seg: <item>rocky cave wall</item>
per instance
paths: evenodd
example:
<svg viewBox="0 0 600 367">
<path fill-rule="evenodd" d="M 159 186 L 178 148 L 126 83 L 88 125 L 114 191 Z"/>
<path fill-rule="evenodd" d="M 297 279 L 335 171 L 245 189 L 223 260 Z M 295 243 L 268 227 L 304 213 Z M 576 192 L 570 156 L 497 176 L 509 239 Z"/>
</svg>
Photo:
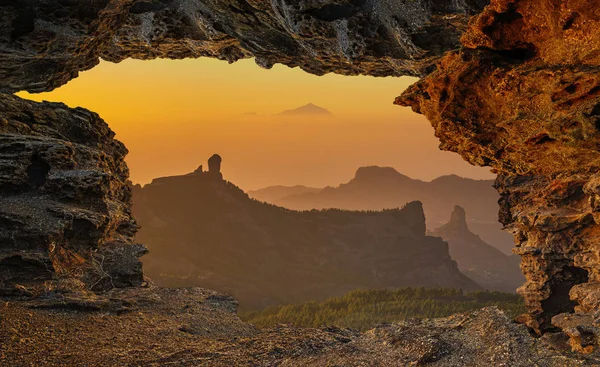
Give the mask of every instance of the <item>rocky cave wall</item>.
<svg viewBox="0 0 600 367">
<path fill-rule="evenodd" d="M 0 61 L 0 92 L 8 93 L 23 90 L 38 92 L 51 90 L 76 77 L 79 71 L 90 69 L 102 59 L 117 62 L 127 58 L 149 59 L 160 57 L 175 59 L 207 56 L 233 62 L 243 58 L 255 57 L 258 65 L 269 69 L 276 63 L 300 67 L 308 72 L 319 75 L 330 72 L 351 75 L 362 74 L 380 76 L 423 75 L 434 68 L 435 61 L 445 52 L 457 48 L 469 16 L 482 10 L 487 0 L 421 0 L 417 1 L 373 0 L 272 0 L 93 0 L 84 2 L 68 0 L 7 0 L 0 3 Z"/>
<path fill-rule="evenodd" d="M 500 219 L 514 234 L 527 282 L 519 291 L 525 296 L 529 312 L 523 321 L 540 332 L 561 323 L 558 314 L 578 311 L 588 315 L 599 308 L 600 263 L 597 238 L 599 215 L 598 138 L 600 122 L 599 37 L 600 6 L 594 0 L 494 0 L 483 11 L 486 1 L 330 0 L 326 1 L 244 0 L 163 0 L 159 1 L 97 0 L 84 3 L 65 0 L 29 1 L 7 0 L 0 3 L 0 81 L 0 92 L 51 90 L 97 64 L 100 57 L 115 62 L 129 57 L 147 59 L 158 57 L 176 58 L 208 56 L 232 61 L 253 56 L 263 68 L 280 62 L 319 75 L 327 72 L 381 76 L 428 75 L 396 101 L 428 116 L 441 143 L 441 149 L 457 152 L 473 164 L 493 167 L 499 175 L 496 185 L 502 196 Z M 105 203 L 92 211 L 106 220 L 100 235 L 77 243 L 79 256 L 111 242 L 118 236 L 122 248 L 130 248 L 132 226 L 128 211 L 130 191 L 122 158 L 125 151 L 94 114 L 80 109 L 72 110 L 58 104 L 38 104 L 3 95 L 1 115 L 2 201 L 18 195 L 34 198 L 29 208 L 35 208 L 23 222 L 44 219 L 49 226 L 59 223 L 51 208 L 37 205 L 46 201 L 84 205 L 85 195 L 69 198 L 83 187 L 96 192 L 93 205 Z M 41 253 L 46 265 L 54 248 L 47 234 L 37 235 L 35 241 L 8 239 L 5 228 L 0 246 L 1 253 L 20 252 L 20 261 L 1 265 L 3 269 L 25 269 L 23 253 Z M 75 187 L 56 185 L 37 177 L 53 177 L 63 171 L 76 176 L 93 171 L 91 180 L 71 181 Z M 88 125 L 94 134 L 78 141 L 68 130 Z M 2 204 L 2 221 L 11 220 L 20 209 Z M 35 229 L 18 224 L 20 233 L 37 233 Z M 132 284 L 141 284 L 141 271 L 135 271 Z M 21 164 L 19 170 L 10 163 L 16 156 Z M 48 266 L 50 279 L 59 269 Z M 79 270 L 77 278 L 91 279 Z"/>
<path fill-rule="evenodd" d="M 147 252 L 144 246 L 134 244 L 133 240 L 138 228 L 131 216 L 131 187 L 128 181 L 129 171 L 124 161 L 127 151 L 123 144 L 114 139 L 114 134 L 97 114 L 80 108 L 72 109 L 60 103 L 37 103 L 0 93 L 0 296 L 38 296 L 60 293 L 82 293 L 105 290 L 115 287 L 139 286 L 145 282 L 139 257 Z"/>
<path fill-rule="evenodd" d="M 462 38 L 463 48 L 447 55 L 441 60 L 436 71 L 413 86 L 397 99 L 396 103 L 409 106 L 430 120 L 443 149 L 459 153 L 471 164 L 494 167 L 499 175 L 495 184 L 501 195 L 500 221 L 514 234 L 516 242 L 515 252 L 522 256 L 522 269 L 528 281 L 518 291 L 525 297 L 529 313 L 523 321 L 536 330 L 543 331 L 553 328 L 553 316 L 574 311 L 595 312 L 598 318 L 600 279 L 599 214 L 600 82 L 600 10 L 596 1 L 518 1 L 496 0 L 471 22 L 468 30 Z"/>
</svg>

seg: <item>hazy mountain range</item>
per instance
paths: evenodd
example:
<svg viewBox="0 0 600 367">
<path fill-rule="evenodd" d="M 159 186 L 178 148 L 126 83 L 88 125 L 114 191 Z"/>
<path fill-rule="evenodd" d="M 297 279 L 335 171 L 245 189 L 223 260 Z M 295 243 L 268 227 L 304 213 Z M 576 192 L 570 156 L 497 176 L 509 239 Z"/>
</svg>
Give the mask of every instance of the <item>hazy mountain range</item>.
<svg viewBox="0 0 600 367">
<path fill-rule="evenodd" d="M 333 113 L 327 109 L 316 105 L 312 103 L 307 104 L 293 109 L 286 110 L 269 116 L 294 117 L 334 117 Z M 256 113 L 258 112 L 247 112 L 243 114 L 246 116 L 266 116 Z"/>
<path fill-rule="evenodd" d="M 356 212 L 340 210 L 330 210 L 298 212 L 254 200 L 236 186 L 223 180 L 219 173 L 198 171 L 191 174 L 157 179 L 147 186 L 135 186 L 133 213 L 141 227 L 137 240 L 148 245 L 151 253 L 143 258 L 146 271 L 157 284 L 163 286 L 199 286 L 233 294 L 245 308 L 261 308 L 269 305 L 294 303 L 340 295 L 355 289 L 378 289 L 408 286 L 451 287 L 468 290 L 481 289 L 478 285 L 460 272 L 449 254 L 448 245 L 439 238 L 426 236 L 425 218 L 421 203 L 412 201 L 401 208 L 376 212 Z"/>
<path fill-rule="evenodd" d="M 333 114 L 328 110 L 322 107 L 316 105 L 312 103 L 310 103 L 303 106 L 293 109 L 284 111 L 276 115 L 279 116 L 333 116 Z"/>
<path fill-rule="evenodd" d="M 393 168 L 371 166 L 358 168 L 354 177 L 348 182 L 335 187 L 328 187 L 320 189 L 300 186 L 289 187 L 275 186 L 247 192 L 250 196 L 258 200 L 295 210 L 303 210 L 333 208 L 352 210 L 380 210 L 400 207 L 408 202 L 417 200 L 423 203 L 428 229 L 433 230 L 445 223 L 457 204 L 466 210 L 469 227 L 487 243 L 510 255 L 513 244 L 512 235 L 502 230 L 502 226 L 498 221 L 498 194 L 492 186 L 494 180 L 475 180 L 452 175 L 440 177 L 430 182 L 414 179 L 400 173 Z"/>
</svg>

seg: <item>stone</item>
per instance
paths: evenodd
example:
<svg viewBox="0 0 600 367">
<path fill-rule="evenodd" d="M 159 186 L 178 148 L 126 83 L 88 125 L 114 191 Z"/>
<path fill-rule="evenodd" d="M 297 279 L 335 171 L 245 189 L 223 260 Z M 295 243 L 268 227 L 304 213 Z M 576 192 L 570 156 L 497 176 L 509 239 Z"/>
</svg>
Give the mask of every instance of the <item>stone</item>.
<svg viewBox="0 0 600 367">
<path fill-rule="evenodd" d="M 41 296 L 56 292 L 80 292 L 99 291 L 116 287 L 140 286 L 146 282 L 138 258 L 147 252 L 145 246 L 133 243 L 137 226 L 131 215 L 131 184 L 128 179 L 129 172 L 124 160 L 127 151 L 123 144 L 114 139 L 114 134 L 97 114 L 81 108 L 73 109 L 59 103 L 37 103 L 0 93 L 0 112 L 7 123 L 0 127 L 0 295 L 30 295 Z"/>
<path fill-rule="evenodd" d="M 595 351 L 600 345 L 600 325 L 595 323 L 593 317 L 589 314 L 560 314 L 552 318 L 552 325 L 561 329 L 569 338 L 569 343 L 573 351 L 589 354 Z"/>
<path fill-rule="evenodd" d="M 483 12 L 472 19 L 462 39 L 463 49 L 449 53 L 438 63 L 437 70 L 408 89 L 396 102 L 426 116 L 430 121 L 440 142 L 441 149 L 455 152 L 474 165 L 491 166 L 499 175 L 495 185 L 501 195 L 500 220 L 515 237 L 516 245 L 514 252 L 522 257 L 521 267 L 528 281 L 518 291 L 525 297 L 528 313 L 521 320 L 540 333 L 552 330 L 552 318 L 558 314 L 574 312 L 580 300 L 586 299 L 586 304 L 598 304 L 598 294 L 585 285 L 598 282 L 600 263 L 598 236 L 597 173 L 600 167 L 600 134 L 598 119 L 600 100 L 600 59 L 598 55 L 600 21 L 597 1 L 582 0 L 554 3 L 538 0 L 493 0 Z M 576 298 L 570 299 L 570 291 L 576 289 Z"/>
<path fill-rule="evenodd" d="M 95 0 L 83 2 L 59 0 L 11 0 L 0 3 L 0 21 L 7 26 L 0 28 L 0 92 L 8 93 L 24 90 L 32 92 L 50 91 L 77 76 L 78 72 L 89 69 L 98 64 L 100 58 L 117 63 L 128 58 L 142 59 L 167 58 L 174 59 L 212 57 L 231 62 L 253 57 L 258 65 L 267 69 L 278 63 L 319 75 L 334 72 L 347 75 L 364 74 L 378 76 L 423 75 L 431 70 L 436 60 L 445 52 L 459 47 L 459 38 L 466 26 L 469 16 L 478 12 L 487 4 L 486 0 L 443 2 L 425 0 L 402 2 L 389 1 L 307 0 L 280 0 L 276 1 L 254 0 L 171 0 L 151 1 L 129 0 Z"/>
<path fill-rule="evenodd" d="M 0 361 L 9 366 L 31 365 L 44 366 L 82 365 L 155 366 L 173 365 L 178 366 L 222 367 L 241 366 L 346 366 L 350 367 L 371 366 L 391 367 L 404 366 L 467 367 L 493 366 L 528 367 L 572 367 L 599 366 L 598 356 L 556 351 L 542 339 L 532 337 L 525 326 L 513 323 L 497 308 L 488 308 L 443 319 L 408 320 L 393 324 L 385 324 L 363 333 L 334 327 L 300 329 L 285 325 L 259 330 L 241 322 L 234 312 L 235 304 L 230 298 L 211 291 L 199 289 L 150 289 L 146 291 L 124 290 L 111 294 L 111 306 L 95 312 L 66 312 L 59 309 L 33 309 L 22 303 L 12 303 L 3 306 L 0 318 Z"/>
<path fill-rule="evenodd" d="M 347 1 L 177 0 L 164 1 L 96 0 L 81 2 L 65 0 L 6 0 L 0 6 L 0 93 L 49 91 L 97 64 L 100 56 L 107 60 L 198 57 L 207 56 L 233 61 L 254 56 L 259 65 L 268 68 L 278 62 L 319 75 L 330 72 L 379 76 L 428 75 L 397 99 L 398 104 L 412 107 L 430 120 L 443 149 L 456 152 L 474 165 L 491 166 L 499 175 L 496 185 L 502 196 L 500 219 L 516 239 L 516 253 L 522 256 L 521 266 L 528 281 L 519 290 L 525 298 L 528 312 L 521 320 L 538 333 L 554 331 L 553 318 L 562 314 L 597 315 L 600 269 L 598 244 L 599 196 L 600 36 L 598 1 L 494 0 L 484 9 L 486 1 Z M 83 291 L 145 284 L 138 258 L 145 250 L 131 240 L 137 228 L 129 213 L 131 191 L 123 158 L 126 151 L 96 114 L 80 109 L 69 109 L 59 104 L 36 104 L 3 94 L 0 98 L 0 219 L 0 270 L 2 294 L 24 296 L 79 289 Z M 512 333 L 505 341 L 492 340 L 490 354 L 472 365 L 539 365 L 556 366 L 585 365 L 577 357 L 549 354 L 531 356 L 534 346 L 518 361 L 509 360 L 511 340 L 524 340 Z M 443 355 L 444 343 L 425 337 L 428 347 L 414 349 L 420 354 L 413 362 Z M 3 340 L 26 340 L 1 328 Z M 297 365 L 315 362 L 314 354 L 307 354 Z M 311 349 L 331 345 L 317 338 Z M 269 349 L 270 355 L 285 356 L 281 349 Z M 458 37 L 465 31 L 459 51 Z M 571 327 L 557 319 L 558 327 Z M 327 362 L 337 363 L 335 356 L 329 356 Z M 469 15 L 480 13 L 468 23 Z M 195 355 L 196 360 L 212 356 Z"/>
</svg>

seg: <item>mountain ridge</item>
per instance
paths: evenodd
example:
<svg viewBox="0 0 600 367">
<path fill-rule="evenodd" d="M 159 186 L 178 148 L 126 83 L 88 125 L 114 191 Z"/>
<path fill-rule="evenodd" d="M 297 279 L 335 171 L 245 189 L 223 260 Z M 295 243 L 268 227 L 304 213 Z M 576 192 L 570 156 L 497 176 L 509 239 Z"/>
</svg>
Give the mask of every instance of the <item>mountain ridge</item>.
<svg viewBox="0 0 600 367">
<path fill-rule="evenodd" d="M 141 228 L 136 239 L 147 244 L 151 253 L 142 259 L 147 273 L 160 286 L 201 286 L 233 294 L 245 308 L 260 308 L 272 305 L 293 303 L 342 295 L 352 290 L 364 288 L 378 289 L 411 286 L 449 287 L 468 289 L 481 289 L 479 285 L 461 273 L 450 256 L 447 244 L 438 238 L 426 236 L 425 218 L 421 202 L 415 201 L 407 203 L 400 208 L 381 211 L 350 211 L 342 209 L 297 211 L 279 207 L 252 199 L 238 187 L 216 175 L 201 171 L 190 174 L 158 179 L 143 187 L 135 187 L 133 213 Z"/>
<path fill-rule="evenodd" d="M 293 109 L 285 110 L 275 115 L 276 116 L 288 116 L 292 117 L 299 116 L 326 116 L 330 117 L 334 116 L 332 112 L 325 108 L 316 105 L 312 103 L 309 103 Z"/>
<path fill-rule="evenodd" d="M 318 190 L 297 190 L 282 198 L 283 189 L 279 188 L 278 195 L 269 194 L 270 188 L 249 191 L 250 196 L 260 200 L 291 209 L 300 210 L 335 208 L 354 210 L 378 210 L 397 207 L 408 201 L 419 200 L 423 202 L 427 220 L 427 228 L 433 230 L 444 224 L 457 204 L 466 208 L 469 214 L 468 221 L 473 231 L 482 237 L 487 242 L 509 255 L 513 246 L 512 236 L 504 231 L 498 220 L 498 203 L 499 195 L 493 187 L 493 180 L 476 180 L 453 175 L 444 175 L 429 181 L 414 179 L 397 171 L 392 167 L 366 166 L 357 169 L 353 179 L 334 187 L 330 186 Z"/>
</svg>

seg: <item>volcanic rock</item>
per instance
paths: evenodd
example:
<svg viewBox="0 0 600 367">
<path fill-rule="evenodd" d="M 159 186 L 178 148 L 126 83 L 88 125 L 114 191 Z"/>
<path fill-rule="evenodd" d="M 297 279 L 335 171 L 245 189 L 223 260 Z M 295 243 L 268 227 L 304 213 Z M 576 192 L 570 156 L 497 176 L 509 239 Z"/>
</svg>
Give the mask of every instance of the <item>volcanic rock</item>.
<svg viewBox="0 0 600 367">
<path fill-rule="evenodd" d="M 440 148 L 458 153 L 473 164 L 493 167 L 500 175 L 495 184 L 501 195 L 500 219 L 514 235 L 517 244 L 515 252 L 522 256 L 522 268 L 528 281 L 519 291 L 525 298 L 529 314 L 522 319 L 539 332 L 552 329 L 552 317 L 562 313 L 572 313 L 582 298 L 589 304 L 598 304 L 598 293 L 588 292 L 587 284 L 600 282 L 600 266 L 598 244 L 599 222 L 598 207 L 600 156 L 599 141 L 600 71 L 598 2 L 582 0 L 555 3 L 541 0 L 493 0 L 489 6 L 471 21 L 460 51 L 450 53 L 439 62 L 437 70 L 407 90 L 396 102 L 427 116 L 441 142 Z M 577 298 L 569 299 L 569 292 L 579 285 Z"/>
<path fill-rule="evenodd" d="M 51 90 L 97 64 L 100 57 L 110 60 L 211 56 L 232 61 L 254 55 L 259 65 L 267 68 L 278 62 L 317 74 L 420 75 L 432 72 L 396 101 L 428 116 L 444 149 L 458 153 L 473 164 L 491 166 L 500 174 L 496 185 L 502 196 L 500 218 L 515 237 L 527 281 L 521 289 L 529 311 L 522 320 L 538 332 L 554 331 L 553 318 L 561 314 L 595 315 L 599 301 L 600 270 L 598 245 L 600 188 L 599 163 L 600 70 L 598 1 L 495 0 L 470 22 L 461 50 L 441 55 L 456 48 L 470 14 L 480 12 L 485 1 L 353 1 L 171 0 L 167 1 L 95 0 L 83 2 L 63 0 L 1 1 L 0 7 L 0 92 Z M 143 284 L 143 276 L 137 257 L 145 251 L 131 242 L 136 227 L 128 212 L 130 191 L 122 158 L 126 150 L 94 113 L 57 104 L 36 104 L 5 95 L 0 97 L 1 275 L 3 294 L 19 295 L 42 294 L 48 289 L 90 289 Z M 474 347 L 481 359 L 467 365 L 520 365 L 565 366 L 585 364 L 577 359 L 558 356 L 522 334 L 509 334 L 506 344 L 487 338 L 489 355 Z M 432 336 L 414 364 L 427 363 L 444 355 L 444 341 Z M 249 354 L 242 347 L 245 358 L 272 358 L 265 365 L 284 360 L 283 350 L 294 350 L 294 343 Z M 84 350 L 88 358 L 120 358 L 136 350 L 127 343 L 125 352 L 98 354 L 99 346 L 77 339 L 77 345 L 94 345 Z M 324 364 L 313 352 L 330 344 L 306 337 L 299 343 L 312 351 L 298 364 Z M 18 340 L 20 346 L 29 346 L 27 337 L 14 327 L 2 327 L 2 349 Z M 217 365 L 223 349 L 213 349 L 215 354 L 194 354 L 183 363 Z M 36 365 L 44 361 L 29 350 L 9 353 L 2 350 L 1 357 L 13 358 L 8 365 L 24 364 L 16 358 L 33 358 Z M 483 322 L 472 328 L 478 337 L 487 335 L 485 325 L 500 326 Z M 160 365 L 186 355 L 183 351 L 152 363 Z M 71 356 L 73 343 L 52 344 L 70 347 L 57 358 Z M 343 359 L 328 355 L 329 364 L 345 364 Z M 23 314 L 1 320 L 24 320 Z M 95 323 L 87 323 L 84 330 L 94 330 Z M 520 345 L 528 346 L 526 352 L 516 353 Z M 26 331 L 39 330 L 24 322 Z M 572 327 L 556 319 L 558 327 Z M 363 364 L 373 363 L 373 352 Z M 220 365 L 238 365 L 231 359 Z M 394 366 L 401 359 L 393 354 Z M 453 324 L 459 332 L 464 324 Z M 586 335 L 582 348 L 589 347 Z M 564 330 L 572 338 L 577 334 Z"/>
<path fill-rule="evenodd" d="M 3 307 L 0 323 L 0 363 L 10 366 L 92 366 L 103 365 L 126 366 L 163 366 L 167 365 L 216 367 L 249 366 L 265 367 L 272 366 L 343 366 L 356 367 L 368 365 L 386 367 L 409 366 L 459 367 L 507 366 L 516 367 L 579 367 L 600 365 L 600 360 L 592 356 L 556 351 L 541 339 L 533 338 L 524 326 L 513 323 L 498 309 L 488 308 L 468 314 L 459 314 L 446 319 L 422 320 L 408 320 L 396 324 L 382 325 L 364 333 L 332 327 L 317 329 L 299 329 L 283 325 L 264 330 L 257 330 L 241 322 L 231 309 L 236 306 L 230 298 L 205 290 L 158 290 L 154 296 L 127 292 L 112 295 L 113 299 L 129 302 L 129 310 L 118 314 L 111 312 L 65 312 L 58 310 L 39 310 L 27 308 L 25 304 L 9 304 Z"/>
<path fill-rule="evenodd" d="M 137 226 L 130 213 L 131 187 L 128 178 L 129 171 L 123 159 L 127 152 L 126 148 L 114 138 L 114 134 L 97 114 L 80 108 L 72 109 L 60 103 L 38 103 L 28 101 L 0 93 L 0 295 L 47 295 L 55 293 L 97 291 L 117 287 L 139 286 L 146 283 L 138 257 L 146 253 L 146 247 L 133 243 Z"/>
<path fill-rule="evenodd" d="M 435 62 L 443 53 L 459 47 L 459 38 L 466 27 L 469 16 L 482 10 L 488 1 L 474 0 L 456 2 L 420 1 L 396 2 L 391 1 L 289 0 L 268 1 L 258 0 L 162 0 L 158 1 L 136 0 L 95 0 L 83 2 L 58 0 L 42 0 L 19 1 L 9 0 L 0 3 L 0 19 L 6 26 L 0 28 L 0 92 L 15 92 L 21 90 L 36 92 L 52 90 L 77 76 L 78 72 L 89 69 L 98 64 L 100 58 L 117 63 L 127 58 L 152 59 L 160 57 L 174 59 L 212 57 L 233 62 L 240 59 L 254 57 L 258 65 L 267 68 L 280 63 L 319 75 L 331 72 L 349 75 L 364 74 L 378 76 L 422 75 L 432 68 Z"/>
</svg>

